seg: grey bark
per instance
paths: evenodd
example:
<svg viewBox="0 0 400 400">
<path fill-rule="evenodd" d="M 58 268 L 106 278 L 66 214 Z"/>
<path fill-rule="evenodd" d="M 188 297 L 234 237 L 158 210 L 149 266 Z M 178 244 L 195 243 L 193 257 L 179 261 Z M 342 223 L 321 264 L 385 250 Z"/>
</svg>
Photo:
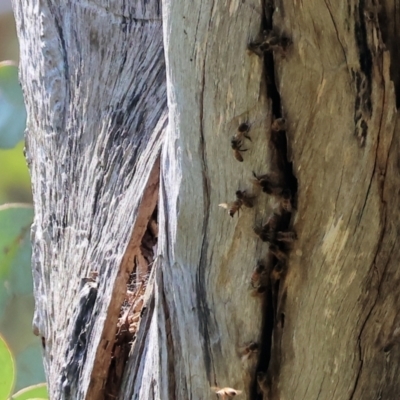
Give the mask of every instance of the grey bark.
<svg viewBox="0 0 400 400">
<path fill-rule="evenodd" d="M 398 288 L 399 158 L 396 98 L 398 87 L 397 58 L 397 4 L 386 1 L 381 8 L 363 2 L 335 3 L 316 1 L 310 4 L 285 1 L 262 5 L 256 1 L 187 2 L 180 0 L 163 2 L 163 22 L 159 2 L 109 3 L 38 1 L 28 3 L 13 1 L 21 47 L 21 77 L 28 111 L 27 158 L 31 169 L 36 218 L 32 229 L 36 310 L 33 329 L 45 343 L 44 357 L 51 399 L 187 399 L 212 398 L 213 386 L 240 389 L 242 399 L 394 399 L 399 391 L 399 292 Z M 278 162 L 270 123 L 281 114 L 287 119 L 288 156 L 299 185 L 290 226 L 298 233 L 283 275 L 269 279 L 265 296 L 254 296 L 249 280 L 258 261 L 269 259 L 268 245 L 257 238 L 252 227 L 265 221 L 277 205 L 274 198 L 259 192 L 254 206 L 231 218 L 218 204 L 233 201 L 237 189 L 257 194 L 250 181 L 254 170 L 257 174 L 276 173 Z M 277 34 L 289 36 L 292 43 L 287 52 L 259 57 L 246 49 L 272 21 Z M 244 163 L 236 161 L 229 142 L 242 122 L 249 122 L 251 142 L 245 139 Z M 143 242 L 153 223 L 156 208 L 159 241 L 151 263 L 144 255 Z M 243 350 L 251 341 L 260 344 L 258 354 L 243 358 Z M 257 393 L 256 373 L 265 375 L 263 393 Z M 138 319 L 133 338 L 126 333 Z M 132 274 L 137 284 L 131 294 Z"/>
</svg>

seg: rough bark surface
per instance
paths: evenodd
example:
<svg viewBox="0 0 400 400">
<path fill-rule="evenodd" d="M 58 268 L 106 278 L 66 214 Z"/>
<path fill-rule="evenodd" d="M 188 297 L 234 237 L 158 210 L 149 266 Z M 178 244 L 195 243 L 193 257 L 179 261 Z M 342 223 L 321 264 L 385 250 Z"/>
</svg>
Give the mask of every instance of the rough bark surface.
<svg viewBox="0 0 400 400">
<path fill-rule="evenodd" d="M 167 120 L 165 70 L 162 36 L 161 8 L 158 2 L 137 2 L 133 5 L 122 2 L 70 2 L 44 1 L 21 2 L 16 1 L 14 5 L 21 47 L 21 75 L 28 113 L 26 154 L 31 171 L 35 209 L 35 218 L 32 230 L 34 287 L 36 302 L 34 332 L 42 338 L 49 393 L 52 399 L 103 398 L 107 396 L 106 386 L 112 357 L 116 357 L 114 345 L 120 311 L 126 296 L 128 279 L 134 268 L 140 242 L 157 202 L 159 175 L 159 155 Z"/>
<path fill-rule="evenodd" d="M 396 101 L 399 97 L 398 57 L 398 3 L 385 0 L 381 7 L 365 1 L 270 2 L 228 0 L 209 2 L 163 1 L 163 23 L 158 2 L 134 5 L 80 3 L 14 2 L 21 45 L 21 73 L 28 111 L 27 157 L 31 165 L 36 215 L 33 230 L 33 261 L 36 303 L 34 330 L 45 339 L 45 361 L 52 398 L 63 399 L 195 399 L 212 398 L 213 387 L 240 389 L 242 399 L 395 399 L 400 390 L 399 368 L 400 344 L 398 242 L 400 169 L 399 129 Z M 256 297 L 249 282 L 258 261 L 270 258 L 269 246 L 256 237 L 252 227 L 265 222 L 277 205 L 273 197 L 258 192 L 249 181 L 253 174 L 275 173 L 280 164 L 271 130 L 272 119 L 284 116 L 288 123 L 283 147 L 288 156 L 282 176 L 293 190 L 297 177 L 296 209 L 287 223 L 298 233 L 283 274 L 269 281 L 265 294 Z M 157 208 L 158 244 L 140 314 L 140 323 L 127 361 L 114 368 L 119 379 L 124 372 L 121 389 L 112 386 L 110 368 L 122 352 L 127 357 L 126 342 L 118 343 L 117 326 L 132 271 L 140 267 L 140 245 Z M 248 43 L 257 39 L 263 29 L 272 29 L 293 42 L 285 53 L 278 50 L 260 57 L 247 50 Z M 234 201 L 237 189 L 257 195 L 254 208 L 244 208 L 232 218 L 217 205 Z M 244 139 L 243 163 L 235 159 L 229 141 L 243 122 L 249 123 L 251 140 Z M 243 349 L 252 342 L 259 344 L 259 352 L 245 358 Z M 159 160 L 166 119 L 168 97 L 168 127 Z M 92 270 L 98 272 L 97 279 L 87 278 Z"/>
</svg>

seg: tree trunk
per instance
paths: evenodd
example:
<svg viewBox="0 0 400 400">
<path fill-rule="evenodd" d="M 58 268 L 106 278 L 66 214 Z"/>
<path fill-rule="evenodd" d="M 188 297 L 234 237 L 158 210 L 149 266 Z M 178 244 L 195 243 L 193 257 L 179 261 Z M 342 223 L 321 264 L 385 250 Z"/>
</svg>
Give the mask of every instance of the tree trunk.
<svg viewBox="0 0 400 400">
<path fill-rule="evenodd" d="M 15 0 L 14 5 L 21 48 L 21 76 L 28 113 L 26 151 L 31 170 L 35 209 L 33 229 L 33 266 L 36 306 L 33 331 L 41 337 L 51 399 L 211 399 L 214 391 L 227 400 L 231 390 L 242 391 L 242 399 L 395 399 L 399 390 L 400 310 L 397 233 L 400 213 L 397 199 L 400 176 L 396 97 L 400 78 L 393 63 L 399 61 L 396 4 L 388 1 L 380 7 L 364 3 L 314 1 L 312 5 L 285 1 L 262 5 L 254 0 L 187 3 L 183 0 L 164 1 L 161 20 L 161 6 L 156 0 L 129 5 L 115 0 L 111 6 L 91 3 L 25 2 Z M 231 137 L 241 141 L 236 151 L 231 149 Z M 282 116 L 287 126 L 275 129 Z"/>
</svg>

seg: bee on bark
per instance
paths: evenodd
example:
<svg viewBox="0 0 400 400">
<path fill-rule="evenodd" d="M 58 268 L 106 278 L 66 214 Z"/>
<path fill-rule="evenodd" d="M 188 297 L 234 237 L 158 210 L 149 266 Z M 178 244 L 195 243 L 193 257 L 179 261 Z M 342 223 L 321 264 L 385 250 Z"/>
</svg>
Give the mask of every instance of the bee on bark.
<svg viewBox="0 0 400 400">
<path fill-rule="evenodd" d="M 265 224 L 261 226 L 256 226 L 253 230 L 262 241 L 271 243 L 275 241 L 277 229 L 280 219 L 280 215 L 276 213 L 272 213 Z"/>
<path fill-rule="evenodd" d="M 237 200 L 241 201 L 245 207 L 252 208 L 254 205 L 254 200 L 255 196 L 251 196 L 247 194 L 245 190 L 243 191 L 237 190 L 235 194 L 237 198 Z"/>
<path fill-rule="evenodd" d="M 248 43 L 248 49 L 256 54 L 261 57 L 264 53 L 269 52 L 277 51 L 284 54 L 291 43 L 291 40 L 286 37 L 278 35 L 277 33 L 271 30 L 272 31 L 264 31 L 259 39 L 254 42 Z"/>
<path fill-rule="evenodd" d="M 257 289 L 264 288 L 268 285 L 268 272 L 266 266 L 261 263 L 258 263 L 256 267 L 255 267 L 251 276 L 250 282 L 253 289 Z"/>
<path fill-rule="evenodd" d="M 286 120 L 283 118 L 278 118 L 274 120 L 271 126 L 271 130 L 275 132 L 285 131 L 286 129 Z"/>
<path fill-rule="evenodd" d="M 264 242 L 268 242 L 272 244 L 276 242 L 281 242 L 290 244 L 294 242 L 297 238 L 296 232 L 290 231 L 278 231 L 270 229 L 268 225 L 266 224 L 260 227 L 259 226 L 254 228 L 254 231 L 260 239 Z"/>
<path fill-rule="evenodd" d="M 217 395 L 223 400 L 226 400 L 234 398 L 236 396 L 241 394 L 242 392 L 241 390 L 237 390 L 232 388 L 227 387 L 223 388 L 216 387 L 212 387 L 212 391 L 213 389 Z"/>
<path fill-rule="evenodd" d="M 236 136 L 239 136 L 241 139 L 242 137 L 246 138 L 251 141 L 251 137 L 248 134 L 250 130 L 250 125 L 246 122 L 244 122 L 239 125 Z"/>
<path fill-rule="evenodd" d="M 237 192 L 236 190 L 236 199 L 234 202 L 228 203 L 223 203 L 219 204 L 219 206 L 228 210 L 228 213 L 232 218 L 237 212 L 239 216 L 239 213 L 240 209 L 244 206 L 250 208 L 252 208 L 254 204 L 254 196 L 250 196 L 246 194 L 246 191 L 242 191 L 238 190 Z"/>
<path fill-rule="evenodd" d="M 280 242 L 289 243 L 293 243 L 297 238 L 296 232 L 292 231 L 280 232 L 282 231 L 276 233 L 276 240 Z"/>
<path fill-rule="evenodd" d="M 260 226 L 257 226 L 253 228 L 256 235 L 264 242 L 268 242 L 274 245 L 276 242 L 289 243 L 293 243 L 297 238 L 295 231 L 282 231 L 277 229 L 281 219 L 281 215 L 273 212 L 269 217 L 266 223 Z"/>
<path fill-rule="evenodd" d="M 271 275 L 271 280 L 274 282 L 280 280 L 284 272 L 284 265 L 278 262 L 274 267 L 272 270 Z"/>
<path fill-rule="evenodd" d="M 280 207 L 281 207 L 283 211 L 290 213 L 293 209 L 292 204 L 292 198 L 291 191 L 288 189 L 284 189 L 281 194 L 280 197 Z"/>
<path fill-rule="evenodd" d="M 269 250 L 273 256 L 275 256 L 281 265 L 286 265 L 288 257 L 287 257 L 286 253 L 282 250 L 275 244 L 270 244 L 269 249 Z"/>
<path fill-rule="evenodd" d="M 254 355 L 257 353 L 258 353 L 259 347 L 258 343 L 252 342 L 250 344 L 240 349 L 239 348 L 241 356 L 242 354 L 241 360 L 243 363 L 249 360 Z"/>
<path fill-rule="evenodd" d="M 273 178 L 272 174 L 266 174 L 257 176 L 254 171 L 252 173 L 254 178 L 251 180 L 254 185 L 261 188 L 263 192 L 267 193 L 267 194 L 276 196 L 280 196 L 284 190 L 284 188 L 278 183 Z"/>
<path fill-rule="evenodd" d="M 237 132 L 231 139 L 231 147 L 234 153 L 235 158 L 239 161 L 243 163 L 243 157 L 241 153 L 246 151 L 249 149 L 243 149 L 243 139 L 247 139 L 251 141 L 251 139 L 248 133 L 250 130 L 250 125 L 246 122 L 239 124 L 239 126 Z"/>
<path fill-rule="evenodd" d="M 243 162 L 243 157 L 241 153 L 246 151 L 249 149 L 245 149 L 241 146 L 243 146 L 243 142 L 235 136 L 234 135 L 231 139 L 231 147 L 233 151 L 234 156 L 239 162 Z"/>
</svg>

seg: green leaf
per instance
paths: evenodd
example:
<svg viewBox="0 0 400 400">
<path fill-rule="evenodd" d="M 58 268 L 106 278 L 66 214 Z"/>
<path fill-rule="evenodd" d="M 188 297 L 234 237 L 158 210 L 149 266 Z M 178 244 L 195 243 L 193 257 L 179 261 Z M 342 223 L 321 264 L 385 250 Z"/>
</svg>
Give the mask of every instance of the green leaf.
<svg viewBox="0 0 400 400">
<path fill-rule="evenodd" d="M 25 244 L 27 240 L 29 244 L 30 227 L 33 219 L 33 210 L 32 206 L 21 204 L 12 204 L 0 206 L 0 280 L 4 280 L 10 273 L 11 265 L 14 263 L 17 256 L 20 258 L 21 254 L 18 252 L 26 252 L 30 258 L 31 246 Z M 23 284 L 24 288 L 20 290 L 25 294 L 31 292 L 31 284 L 28 289 L 24 283 Z M 0 293 L 0 308 L 1 306 L 1 299 L 2 297 Z M 30 278 L 28 282 L 32 282 Z"/>
<path fill-rule="evenodd" d="M 47 385 L 44 383 L 32 386 L 25 388 L 18 392 L 13 395 L 10 399 L 11 400 L 47 400 L 48 398 Z"/>
<path fill-rule="evenodd" d="M 18 74 L 18 67 L 12 62 L 6 61 L 4 62 L 0 62 L 0 148 L 13 148 L 23 137 L 26 124 L 26 112 L 24 103 L 22 90 L 19 83 Z"/>
<path fill-rule="evenodd" d="M 0 399 L 6 399 L 10 395 L 12 391 L 14 386 L 15 376 L 15 365 L 13 357 L 9 348 L 3 338 L 0 335 L 0 364 L 1 368 L 0 381 Z"/>
<path fill-rule="evenodd" d="M 25 158 L 24 159 L 23 151 L 24 143 L 22 141 L 12 149 L 0 149 L 0 169 L 1 173 L 0 184 L 0 204 L 20 202 L 27 203 L 32 203 L 32 198 L 30 177 Z"/>
<path fill-rule="evenodd" d="M 42 359 L 42 351 L 40 339 L 32 334 L 32 321 L 34 309 L 34 305 L 31 264 L 30 228 L 33 217 L 33 210 L 32 206 L 19 204 L 0 206 L 0 331 L 4 337 L 15 356 L 16 368 L 16 390 L 45 380 Z"/>
</svg>

